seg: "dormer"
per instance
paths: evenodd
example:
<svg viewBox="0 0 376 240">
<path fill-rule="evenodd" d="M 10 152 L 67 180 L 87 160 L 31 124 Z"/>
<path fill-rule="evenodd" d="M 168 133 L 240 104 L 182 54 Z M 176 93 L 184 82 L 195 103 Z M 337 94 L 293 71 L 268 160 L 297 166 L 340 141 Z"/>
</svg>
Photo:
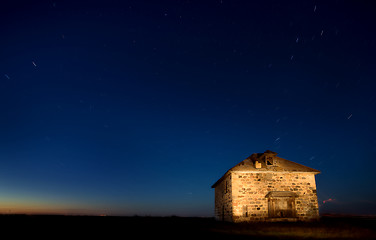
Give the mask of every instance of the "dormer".
<svg viewBox="0 0 376 240">
<path fill-rule="evenodd" d="M 277 165 L 277 153 L 268 150 L 263 153 L 256 153 L 247 158 L 250 159 L 256 169 L 273 167 Z"/>
<path fill-rule="evenodd" d="M 275 161 L 274 156 L 267 155 L 269 156 L 265 156 L 265 165 L 267 166 L 271 166 L 275 165 Z"/>
<path fill-rule="evenodd" d="M 277 157 L 277 153 L 273 152 L 269 150 L 267 150 L 267 152 L 266 150 L 262 156 L 262 158 L 267 168 L 268 167 L 276 166 L 277 160 L 276 155 Z"/>
</svg>

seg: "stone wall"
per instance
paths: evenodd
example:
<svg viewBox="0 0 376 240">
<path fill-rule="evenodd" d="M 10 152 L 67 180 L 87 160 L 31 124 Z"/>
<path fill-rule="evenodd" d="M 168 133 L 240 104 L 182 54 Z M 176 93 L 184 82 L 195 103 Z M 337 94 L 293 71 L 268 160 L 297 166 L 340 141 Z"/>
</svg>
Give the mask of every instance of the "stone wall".
<svg viewBox="0 0 376 240">
<path fill-rule="evenodd" d="M 276 191 L 286 191 L 295 193 L 295 215 L 298 221 L 306 221 L 317 220 L 319 216 L 318 211 L 318 206 L 316 190 L 315 175 L 312 173 L 305 173 L 267 172 L 263 173 L 241 172 L 232 172 L 232 198 L 233 208 L 232 210 L 234 222 L 249 221 L 266 221 L 273 220 L 269 218 L 268 205 L 268 199 L 266 196 L 269 192 Z"/>
<path fill-rule="evenodd" d="M 222 182 L 217 185 L 215 189 L 215 217 L 217 220 L 228 221 L 232 221 L 233 212 L 232 201 L 232 180 L 231 182 L 232 177 L 231 174 L 227 174 L 222 181 Z"/>
</svg>

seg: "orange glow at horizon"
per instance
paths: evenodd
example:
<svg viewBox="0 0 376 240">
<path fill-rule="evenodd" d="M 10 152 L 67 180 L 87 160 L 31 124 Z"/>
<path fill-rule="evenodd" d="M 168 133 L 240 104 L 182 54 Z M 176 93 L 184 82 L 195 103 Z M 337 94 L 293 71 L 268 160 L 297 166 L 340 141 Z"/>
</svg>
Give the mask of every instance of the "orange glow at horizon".
<svg viewBox="0 0 376 240">
<path fill-rule="evenodd" d="M 32 200 L 29 201 L 16 199 L 17 200 L 6 199 L 8 200 L 0 199 L 0 214 L 28 214 L 65 215 L 97 215 L 110 214 L 102 208 L 89 205 L 66 203 L 47 202 Z"/>
<path fill-rule="evenodd" d="M 101 211 L 96 210 L 92 209 L 76 208 L 69 208 L 65 206 L 55 206 L 57 207 L 50 206 L 46 206 L 29 204 L 11 205 L 5 205 L 1 203 L 0 210 L 0 214 L 38 214 L 55 215 L 53 214 L 60 215 L 96 215 L 103 214 L 103 212 Z"/>
</svg>

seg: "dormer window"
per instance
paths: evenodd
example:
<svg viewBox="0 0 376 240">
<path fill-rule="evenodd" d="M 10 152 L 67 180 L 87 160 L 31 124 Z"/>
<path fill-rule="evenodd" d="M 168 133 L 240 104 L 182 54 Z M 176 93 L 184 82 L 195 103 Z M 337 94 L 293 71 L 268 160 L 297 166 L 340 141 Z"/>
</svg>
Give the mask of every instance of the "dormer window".
<svg viewBox="0 0 376 240">
<path fill-rule="evenodd" d="M 274 165 L 274 158 L 271 156 L 266 156 L 266 164 L 267 166 L 271 166 Z"/>
</svg>

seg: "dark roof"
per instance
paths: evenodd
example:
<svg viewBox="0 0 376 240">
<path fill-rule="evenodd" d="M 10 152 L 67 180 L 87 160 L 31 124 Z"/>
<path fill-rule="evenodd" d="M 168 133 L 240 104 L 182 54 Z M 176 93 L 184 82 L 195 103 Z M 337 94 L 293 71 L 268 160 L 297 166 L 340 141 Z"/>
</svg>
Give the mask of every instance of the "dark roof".
<svg viewBox="0 0 376 240">
<path fill-rule="evenodd" d="M 268 150 L 264 153 L 257 153 L 253 154 L 227 171 L 217 182 L 212 185 L 212 188 L 215 188 L 225 177 L 227 175 L 231 172 L 241 171 L 260 172 L 309 172 L 315 174 L 321 173 L 320 171 L 282 158 L 278 157 L 276 153 Z M 272 155 L 277 163 L 272 166 L 266 166 L 264 158 L 267 155 Z M 255 166 L 255 161 L 260 162 L 262 167 L 257 169 Z"/>
</svg>

